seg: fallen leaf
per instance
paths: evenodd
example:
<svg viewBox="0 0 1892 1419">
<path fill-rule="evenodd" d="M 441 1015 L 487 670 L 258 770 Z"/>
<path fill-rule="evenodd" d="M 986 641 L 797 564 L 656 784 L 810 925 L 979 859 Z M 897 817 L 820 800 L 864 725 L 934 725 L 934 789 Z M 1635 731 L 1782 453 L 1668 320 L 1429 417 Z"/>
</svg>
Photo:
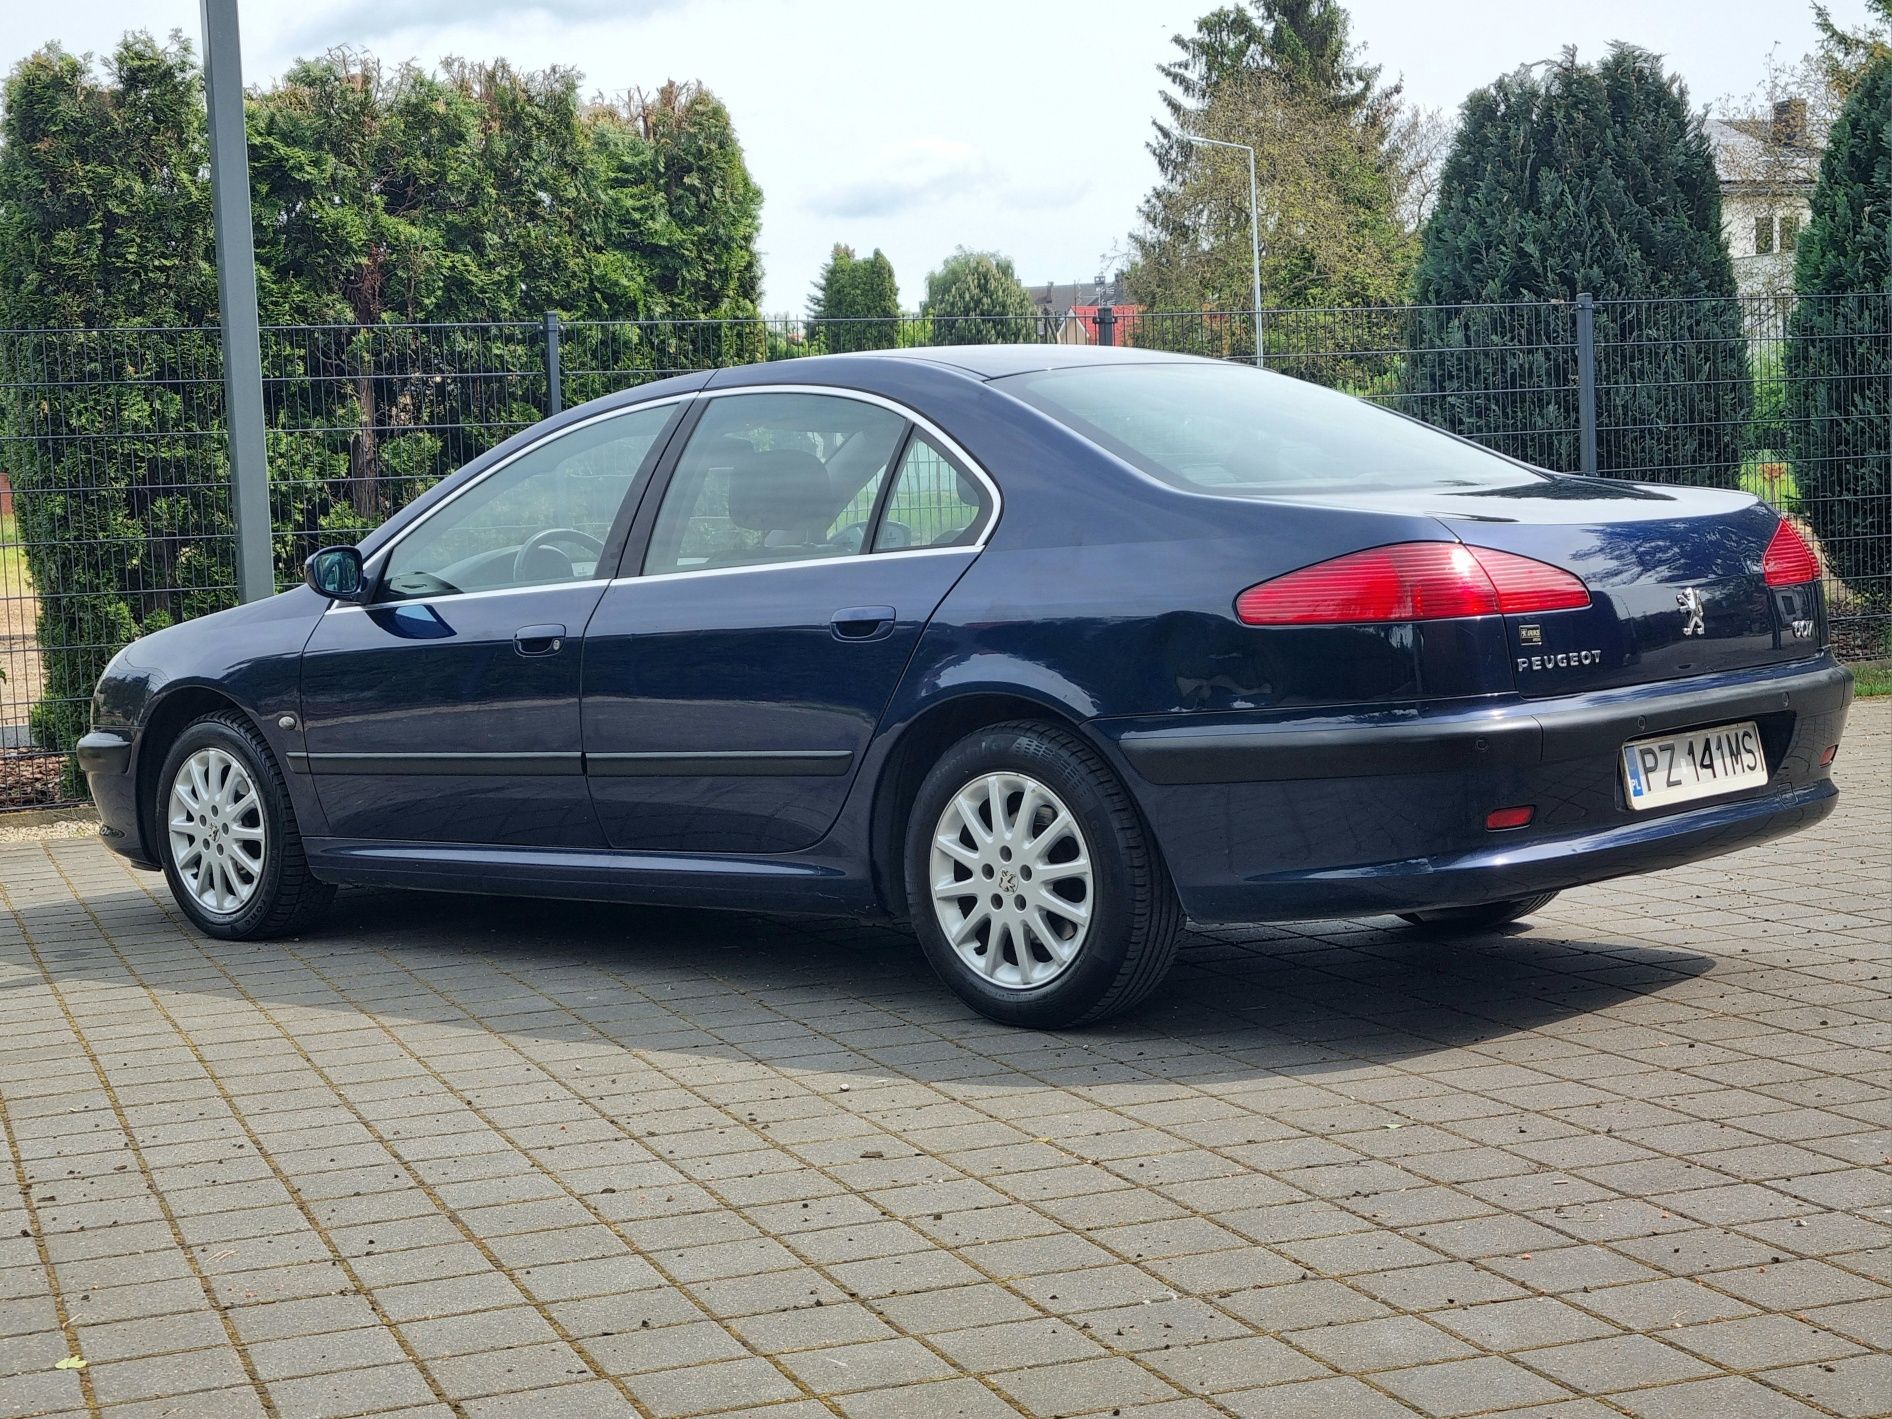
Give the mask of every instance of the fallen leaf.
<svg viewBox="0 0 1892 1419">
<path fill-rule="evenodd" d="M 77 1370 L 85 1368 L 87 1364 L 86 1360 L 77 1355 L 71 1355 L 56 1362 L 54 1368 L 61 1370 Z"/>
</svg>

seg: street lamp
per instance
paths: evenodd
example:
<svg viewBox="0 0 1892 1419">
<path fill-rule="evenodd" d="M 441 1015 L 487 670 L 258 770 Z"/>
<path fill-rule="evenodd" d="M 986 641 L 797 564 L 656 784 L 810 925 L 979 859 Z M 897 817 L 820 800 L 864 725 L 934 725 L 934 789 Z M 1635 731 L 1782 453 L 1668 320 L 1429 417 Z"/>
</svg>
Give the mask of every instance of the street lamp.
<svg viewBox="0 0 1892 1419">
<path fill-rule="evenodd" d="M 1198 145 L 1240 150 L 1246 152 L 1250 192 L 1251 228 L 1252 293 L 1255 327 L 1255 363 L 1259 366 L 1264 364 L 1261 289 L 1258 194 L 1255 150 L 1252 146 L 1183 133 L 1179 135 L 1186 141 Z"/>
</svg>

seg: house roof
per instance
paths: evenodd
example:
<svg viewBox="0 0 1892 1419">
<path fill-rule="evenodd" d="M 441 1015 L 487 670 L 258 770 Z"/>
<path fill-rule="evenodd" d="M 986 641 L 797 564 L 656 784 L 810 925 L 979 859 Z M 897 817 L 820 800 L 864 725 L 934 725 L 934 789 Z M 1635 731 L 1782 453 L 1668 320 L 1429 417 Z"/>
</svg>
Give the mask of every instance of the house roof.
<svg viewBox="0 0 1892 1419">
<path fill-rule="evenodd" d="M 1064 314 L 1076 306 L 1117 305 L 1127 304 L 1127 299 L 1119 279 L 1069 283 L 1050 283 L 1025 287 L 1033 303 L 1042 312 Z"/>
<path fill-rule="evenodd" d="M 1754 191 L 1810 191 L 1816 179 L 1821 148 L 1811 140 L 1799 143 L 1781 143 L 1774 140 L 1772 122 L 1764 117 L 1709 120 L 1705 126 L 1713 148 L 1718 178 L 1724 190 L 1735 189 Z"/>
</svg>

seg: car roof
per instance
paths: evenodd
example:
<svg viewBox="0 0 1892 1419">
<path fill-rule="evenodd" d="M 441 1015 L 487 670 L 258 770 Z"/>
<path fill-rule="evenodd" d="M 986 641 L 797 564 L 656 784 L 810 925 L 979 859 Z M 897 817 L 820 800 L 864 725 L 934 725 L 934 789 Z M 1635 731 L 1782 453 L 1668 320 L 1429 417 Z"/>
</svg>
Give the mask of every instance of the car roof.
<svg viewBox="0 0 1892 1419">
<path fill-rule="evenodd" d="M 866 360 L 906 360 L 942 365 L 964 371 L 982 379 L 993 379 L 1033 371 L 1114 364 L 1183 363 L 1218 363 L 1201 357 L 1154 350 L 1114 347 L 1014 343 L 950 345 L 899 349 L 820 357 L 834 362 Z"/>
<path fill-rule="evenodd" d="M 937 344 L 911 350 L 862 350 L 858 353 L 778 359 L 757 365 L 732 365 L 711 378 L 712 385 L 727 389 L 730 384 L 750 384 L 766 378 L 818 378 L 824 382 L 845 382 L 849 374 L 864 378 L 875 364 L 928 365 L 986 381 L 1048 369 L 1076 369 L 1085 365 L 1149 365 L 1179 363 L 1214 365 L 1220 361 L 1157 350 L 1136 350 L 1091 344 Z"/>
</svg>

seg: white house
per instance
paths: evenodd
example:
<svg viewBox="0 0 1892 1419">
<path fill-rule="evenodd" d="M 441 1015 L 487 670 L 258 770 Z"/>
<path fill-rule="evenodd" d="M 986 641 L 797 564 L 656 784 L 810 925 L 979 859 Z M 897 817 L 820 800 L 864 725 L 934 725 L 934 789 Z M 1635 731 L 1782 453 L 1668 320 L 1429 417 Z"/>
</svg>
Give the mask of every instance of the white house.
<svg viewBox="0 0 1892 1419">
<path fill-rule="evenodd" d="M 1820 142 L 1809 130 L 1806 101 L 1795 98 L 1774 101 L 1771 116 L 1708 121 L 1707 128 L 1714 148 L 1721 193 L 1724 236 L 1734 265 L 1738 287 L 1742 295 L 1790 298 L 1793 290 L 1793 250 L 1806 219 L 1820 157 Z"/>
</svg>

